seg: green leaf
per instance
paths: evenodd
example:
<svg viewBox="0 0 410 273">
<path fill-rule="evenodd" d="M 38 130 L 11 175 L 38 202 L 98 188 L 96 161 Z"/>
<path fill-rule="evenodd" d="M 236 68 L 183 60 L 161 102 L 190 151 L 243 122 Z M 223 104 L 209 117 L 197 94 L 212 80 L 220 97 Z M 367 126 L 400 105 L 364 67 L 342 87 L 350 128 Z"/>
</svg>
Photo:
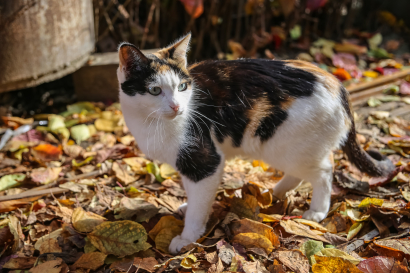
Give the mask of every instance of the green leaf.
<svg viewBox="0 0 410 273">
<path fill-rule="evenodd" d="M 112 254 L 118 256 L 123 256 L 130 255 L 139 251 L 146 250 L 152 246 L 146 242 L 147 238 L 147 234 L 145 228 L 141 225 L 133 221 L 123 220 L 125 221 L 109 222 L 105 222 L 97 226 L 92 233 L 89 234 L 88 237 L 94 246 L 102 252 L 106 254 Z"/>
<path fill-rule="evenodd" d="M 67 111 L 66 111 L 60 114 L 65 117 L 75 113 L 80 113 L 85 111 L 89 112 L 93 112 L 95 111 L 95 107 L 92 103 L 88 102 L 77 102 L 77 103 L 70 105 L 67 106 Z"/>
<path fill-rule="evenodd" d="M 347 239 L 349 241 L 357 235 L 364 225 L 364 223 L 362 222 L 357 222 L 353 224 L 350 228 L 348 232 Z"/>
<path fill-rule="evenodd" d="M 314 258 L 313 254 L 314 255 L 324 249 L 323 242 L 313 240 L 309 240 L 302 245 L 300 249 L 305 256 L 309 259 L 309 263 L 312 264 L 316 263 L 313 261 Z"/>
<path fill-rule="evenodd" d="M 84 124 L 80 124 L 82 125 L 77 125 L 72 127 L 71 130 L 71 134 L 73 139 L 79 144 L 84 140 L 86 140 L 91 136 L 90 133 L 88 126 Z"/>
<path fill-rule="evenodd" d="M 302 33 L 301 27 L 300 25 L 296 25 L 289 31 L 291 39 L 296 40 L 300 38 Z"/>
<path fill-rule="evenodd" d="M 370 107 L 376 107 L 382 104 L 383 103 L 379 100 L 373 97 L 371 97 L 367 102 Z"/>
<path fill-rule="evenodd" d="M 4 191 L 5 190 L 19 185 L 21 181 L 22 181 L 25 179 L 26 175 L 22 174 L 9 174 L 11 175 L 6 175 L 1 178 L 0 179 L 0 191 Z"/>
<path fill-rule="evenodd" d="M 66 127 L 64 121 L 65 120 L 64 117 L 57 115 L 51 115 L 49 118 L 49 122 L 48 126 L 50 130 L 54 132 L 55 131 L 60 128 L 64 128 Z"/>
<path fill-rule="evenodd" d="M 162 182 L 165 180 L 161 177 L 160 172 L 160 170 L 157 164 L 151 162 L 149 163 L 148 163 L 146 167 L 148 172 L 149 173 L 153 174 L 158 182 Z"/>
</svg>

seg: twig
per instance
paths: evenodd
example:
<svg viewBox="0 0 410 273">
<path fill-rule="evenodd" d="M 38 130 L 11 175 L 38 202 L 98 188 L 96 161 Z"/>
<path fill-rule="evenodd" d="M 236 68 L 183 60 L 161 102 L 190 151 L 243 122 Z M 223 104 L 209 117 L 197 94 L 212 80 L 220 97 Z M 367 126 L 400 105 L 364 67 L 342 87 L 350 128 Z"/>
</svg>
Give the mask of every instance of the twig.
<svg viewBox="0 0 410 273">
<path fill-rule="evenodd" d="M 60 194 L 69 191 L 69 189 L 65 189 L 57 187 L 53 188 L 40 190 L 35 191 L 25 192 L 18 194 L 14 195 L 2 196 L 0 198 L 0 202 L 4 201 L 21 199 L 29 197 L 40 196 L 47 195 L 51 193 L 56 194 Z"/>
<path fill-rule="evenodd" d="M 117 21 L 120 16 L 120 11 L 117 11 L 117 12 L 112 19 L 112 20 L 108 18 L 110 21 L 112 26 L 116 21 Z M 110 27 L 104 31 L 98 38 L 98 41 L 105 37 L 111 30 Z M 123 5 L 124 8 L 128 6 L 128 4 L 132 1 L 130 0 L 126 0 Z M 103 11 L 107 14 L 108 17 L 108 14 L 106 10 Z M 114 35 L 116 36 L 115 32 Z M 104 15 L 105 17 L 105 14 Z M 108 25 L 108 22 L 107 23 Z"/>
<path fill-rule="evenodd" d="M 372 81 L 368 82 L 363 82 L 355 85 L 351 85 L 346 89 L 351 93 L 352 93 L 364 90 L 384 84 L 388 83 L 397 79 L 407 77 L 405 76 L 410 75 L 410 69 L 406 69 L 387 76 L 381 76 Z"/>
<path fill-rule="evenodd" d="M 145 26 L 143 35 L 140 47 L 140 49 L 143 49 L 145 45 L 147 37 L 149 30 L 149 28 L 151 24 L 153 16 L 157 1 L 153 1 L 153 3 L 151 5 L 147 21 Z"/>
</svg>

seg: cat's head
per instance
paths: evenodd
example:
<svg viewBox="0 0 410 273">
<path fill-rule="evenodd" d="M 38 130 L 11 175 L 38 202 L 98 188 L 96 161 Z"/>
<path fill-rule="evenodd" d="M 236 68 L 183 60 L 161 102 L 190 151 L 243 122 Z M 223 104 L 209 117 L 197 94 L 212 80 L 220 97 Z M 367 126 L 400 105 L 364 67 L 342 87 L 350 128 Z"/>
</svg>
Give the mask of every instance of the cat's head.
<svg viewBox="0 0 410 273">
<path fill-rule="evenodd" d="M 173 119 L 177 116 L 183 114 L 187 109 L 192 94 L 193 82 L 187 69 L 187 60 L 186 55 L 189 45 L 191 35 L 190 33 L 170 46 L 152 54 L 148 54 L 144 55 L 136 46 L 128 43 L 122 43 L 119 47 L 119 57 L 120 61 L 117 73 L 118 79 L 120 86 L 120 100 L 123 107 L 131 108 L 135 113 L 144 117 L 149 117 Z"/>
</svg>

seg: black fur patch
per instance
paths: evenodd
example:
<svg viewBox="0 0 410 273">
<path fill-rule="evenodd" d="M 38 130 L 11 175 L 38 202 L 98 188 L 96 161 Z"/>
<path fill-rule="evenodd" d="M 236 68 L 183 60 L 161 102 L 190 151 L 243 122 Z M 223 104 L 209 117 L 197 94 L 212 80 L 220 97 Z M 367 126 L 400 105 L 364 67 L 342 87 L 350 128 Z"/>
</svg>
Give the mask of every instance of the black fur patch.
<svg viewBox="0 0 410 273">
<path fill-rule="evenodd" d="M 239 147 L 249 120 L 246 113 L 262 96 L 266 96 L 273 107 L 271 114 L 262 120 L 260 125 L 255 134 L 260 137 L 261 141 L 265 141 L 272 137 L 275 131 L 287 118 L 286 109 L 282 109 L 282 105 L 288 100 L 300 97 L 309 96 L 313 93 L 316 77 L 307 71 L 287 66 L 285 62 L 260 59 L 245 59 L 232 61 L 207 61 L 193 67 L 190 71 L 197 86 L 202 92 L 198 92 L 199 97 L 197 111 L 222 125 L 207 123 L 214 127 L 218 141 L 223 142 L 226 137 L 231 137 L 234 147 Z"/>
</svg>

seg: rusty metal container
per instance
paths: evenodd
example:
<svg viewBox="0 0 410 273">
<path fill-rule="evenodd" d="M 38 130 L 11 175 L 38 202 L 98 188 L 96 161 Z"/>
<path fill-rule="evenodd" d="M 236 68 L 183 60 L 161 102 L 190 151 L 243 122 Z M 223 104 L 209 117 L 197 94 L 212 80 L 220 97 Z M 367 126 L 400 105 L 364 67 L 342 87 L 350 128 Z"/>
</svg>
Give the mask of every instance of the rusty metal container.
<svg viewBox="0 0 410 273">
<path fill-rule="evenodd" d="M 0 92 L 25 88 L 33 86 L 59 78 L 73 72 L 81 67 L 88 59 L 94 48 L 94 32 L 92 0 L 0 0 Z"/>
</svg>

